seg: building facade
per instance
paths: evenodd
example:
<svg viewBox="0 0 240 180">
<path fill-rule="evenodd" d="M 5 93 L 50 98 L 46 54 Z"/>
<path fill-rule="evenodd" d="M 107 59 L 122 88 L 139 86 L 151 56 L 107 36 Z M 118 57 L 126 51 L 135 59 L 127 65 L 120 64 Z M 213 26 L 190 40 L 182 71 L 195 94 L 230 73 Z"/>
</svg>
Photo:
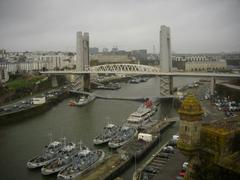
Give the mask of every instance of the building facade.
<svg viewBox="0 0 240 180">
<path fill-rule="evenodd" d="M 194 61 L 186 62 L 185 65 L 185 71 L 191 72 L 194 71 L 206 71 L 204 72 L 211 71 L 223 71 L 227 69 L 227 65 L 225 60 L 213 61 L 209 61 L 206 60 L 202 61 Z"/>
<path fill-rule="evenodd" d="M 101 54 L 99 53 L 91 56 L 91 60 L 99 61 L 97 62 L 100 63 L 127 63 L 131 62 L 131 59 L 128 58 L 128 55 L 120 55 L 109 53 L 108 54 L 104 53 L 105 54 L 101 53 Z"/>
</svg>

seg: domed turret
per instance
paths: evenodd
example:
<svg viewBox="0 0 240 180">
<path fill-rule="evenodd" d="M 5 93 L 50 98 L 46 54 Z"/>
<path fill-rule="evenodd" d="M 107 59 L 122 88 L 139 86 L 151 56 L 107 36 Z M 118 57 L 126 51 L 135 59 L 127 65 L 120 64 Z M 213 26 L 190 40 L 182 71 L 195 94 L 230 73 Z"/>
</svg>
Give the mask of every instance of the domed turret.
<svg viewBox="0 0 240 180">
<path fill-rule="evenodd" d="M 199 102 L 193 95 L 188 95 L 183 101 L 181 106 L 178 112 L 180 113 L 178 114 L 194 115 L 199 115 L 203 114 L 203 111 Z"/>
<path fill-rule="evenodd" d="M 183 101 L 181 106 L 178 112 L 180 116 L 179 137 L 180 137 L 178 143 L 178 148 L 184 152 L 191 153 L 198 149 L 200 140 L 200 134 L 202 117 L 203 111 L 201 107 L 200 102 L 192 95 L 188 95 Z"/>
</svg>

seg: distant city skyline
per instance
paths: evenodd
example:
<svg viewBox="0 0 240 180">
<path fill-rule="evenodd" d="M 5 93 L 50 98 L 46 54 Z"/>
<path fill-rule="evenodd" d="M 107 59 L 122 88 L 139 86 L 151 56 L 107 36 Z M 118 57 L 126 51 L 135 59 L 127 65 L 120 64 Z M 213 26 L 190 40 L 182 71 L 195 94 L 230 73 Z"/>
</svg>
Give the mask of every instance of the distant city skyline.
<svg viewBox="0 0 240 180">
<path fill-rule="evenodd" d="M 76 31 L 89 32 L 90 40 L 90 47 L 98 47 L 101 52 L 104 47 L 111 50 L 113 46 L 117 46 L 121 50 L 147 49 L 151 54 L 154 44 L 157 54 L 159 51 L 159 37 L 160 25 L 166 25 L 170 27 L 172 44 L 172 51 L 176 53 L 211 53 L 240 51 L 240 25 L 239 21 L 240 17 L 240 1 L 236 0 L 214 0 L 210 1 L 204 0 L 200 1 L 194 0 L 174 0 L 168 1 L 158 0 L 123 0 L 119 1 L 107 0 L 44 0 L 40 1 L 28 0 L 0 0 L 0 49 L 5 49 L 8 51 L 75 51 L 76 47 Z"/>
</svg>

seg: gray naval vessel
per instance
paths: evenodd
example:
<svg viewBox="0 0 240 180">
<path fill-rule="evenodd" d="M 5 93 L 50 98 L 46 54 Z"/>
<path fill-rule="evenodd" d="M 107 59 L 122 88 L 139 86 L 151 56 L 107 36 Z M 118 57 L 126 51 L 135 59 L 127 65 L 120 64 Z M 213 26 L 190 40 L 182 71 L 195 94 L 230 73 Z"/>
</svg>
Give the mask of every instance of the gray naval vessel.
<svg viewBox="0 0 240 180">
<path fill-rule="evenodd" d="M 115 136 L 108 142 L 108 146 L 111 148 L 117 148 L 125 144 L 132 139 L 133 139 L 133 137 L 137 135 L 137 130 L 135 128 L 126 126 L 122 126 Z"/>
<path fill-rule="evenodd" d="M 71 143 L 66 144 L 61 150 L 58 155 L 58 157 L 46 165 L 41 168 L 41 172 L 43 175 L 47 175 L 52 174 L 58 172 L 62 170 L 66 167 L 71 163 L 72 163 L 75 153 L 76 155 L 79 149 L 77 148 L 75 143 L 69 142 Z"/>
<path fill-rule="evenodd" d="M 119 127 L 113 124 L 109 123 L 103 128 L 103 132 L 99 135 L 94 138 L 93 141 L 94 144 L 97 145 L 103 144 L 109 142 L 112 138 L 113 137 L 114 137 L 119 129 Z"/>
<path fill-rule="evenodd" d="M 80 176 L 85 172 L 93 168 L 98 164 L 103 161 L 105 156 L 105 152 L 102 150 L 96 150 L 92 151 L 88 149 L 84 149 L 86 150 L 81 151 L 75 156 L 74 157 L 72 164 L 71 164 L 63 170 L 59 172 L 59 173 L 57 176 L 58 179 L 62 179 L 67 180 L 77 178 L 75 177 Z"/>
<path fill-rule="evenodd" d="M 50 145 L 45 146 L 45 147 L 42 154 L 37 156 L 33 158 L 27 162 L 27 166 L 29 169 L 33 169 L 36 168 L 41 167 L 48 164 L 56 159 L 58 156 L 59 151 L 63 148 L 64 144 L 62 141 L 54 141 L 49 144 Z"/>
</svg>

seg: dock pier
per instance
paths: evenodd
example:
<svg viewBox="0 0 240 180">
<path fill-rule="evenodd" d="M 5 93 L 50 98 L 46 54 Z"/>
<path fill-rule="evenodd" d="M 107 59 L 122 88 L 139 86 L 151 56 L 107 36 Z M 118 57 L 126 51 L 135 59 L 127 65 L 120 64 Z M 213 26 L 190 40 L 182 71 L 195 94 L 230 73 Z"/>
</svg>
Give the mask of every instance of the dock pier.
<svg viewBox="0 0 240 180">
<path fill-rule="evenodd" d="M 115 178 L 134 163 L 136 156 L 136 160 L 138 160 L 142 159 L 147 152 L 157 145 L 160 140 L 161 134 L 169 127 L 179 120 L 179 118 L 170 118 L 167 120 L 163 120 L 159 121 L 154 125 L 150 128 L 146 130 L 144 130 L 145 133 L 149 133 L 153 135 L 153 141 L 149 143 L 147 143 L 143 146 L 140 146 L 138 143 L 137 137 L 136 137 L 128 143 L 112 153 L 99 165 L 95 168 L 83 175 L 78 178 L 80 180 L 82 179 L 87 180 L 93 180 L 97 179 L 106 180 L 111 180 Z M 138 149 L 137 148 L 138 152 L 136 155 L 136 146 Z"/>
</svg>

